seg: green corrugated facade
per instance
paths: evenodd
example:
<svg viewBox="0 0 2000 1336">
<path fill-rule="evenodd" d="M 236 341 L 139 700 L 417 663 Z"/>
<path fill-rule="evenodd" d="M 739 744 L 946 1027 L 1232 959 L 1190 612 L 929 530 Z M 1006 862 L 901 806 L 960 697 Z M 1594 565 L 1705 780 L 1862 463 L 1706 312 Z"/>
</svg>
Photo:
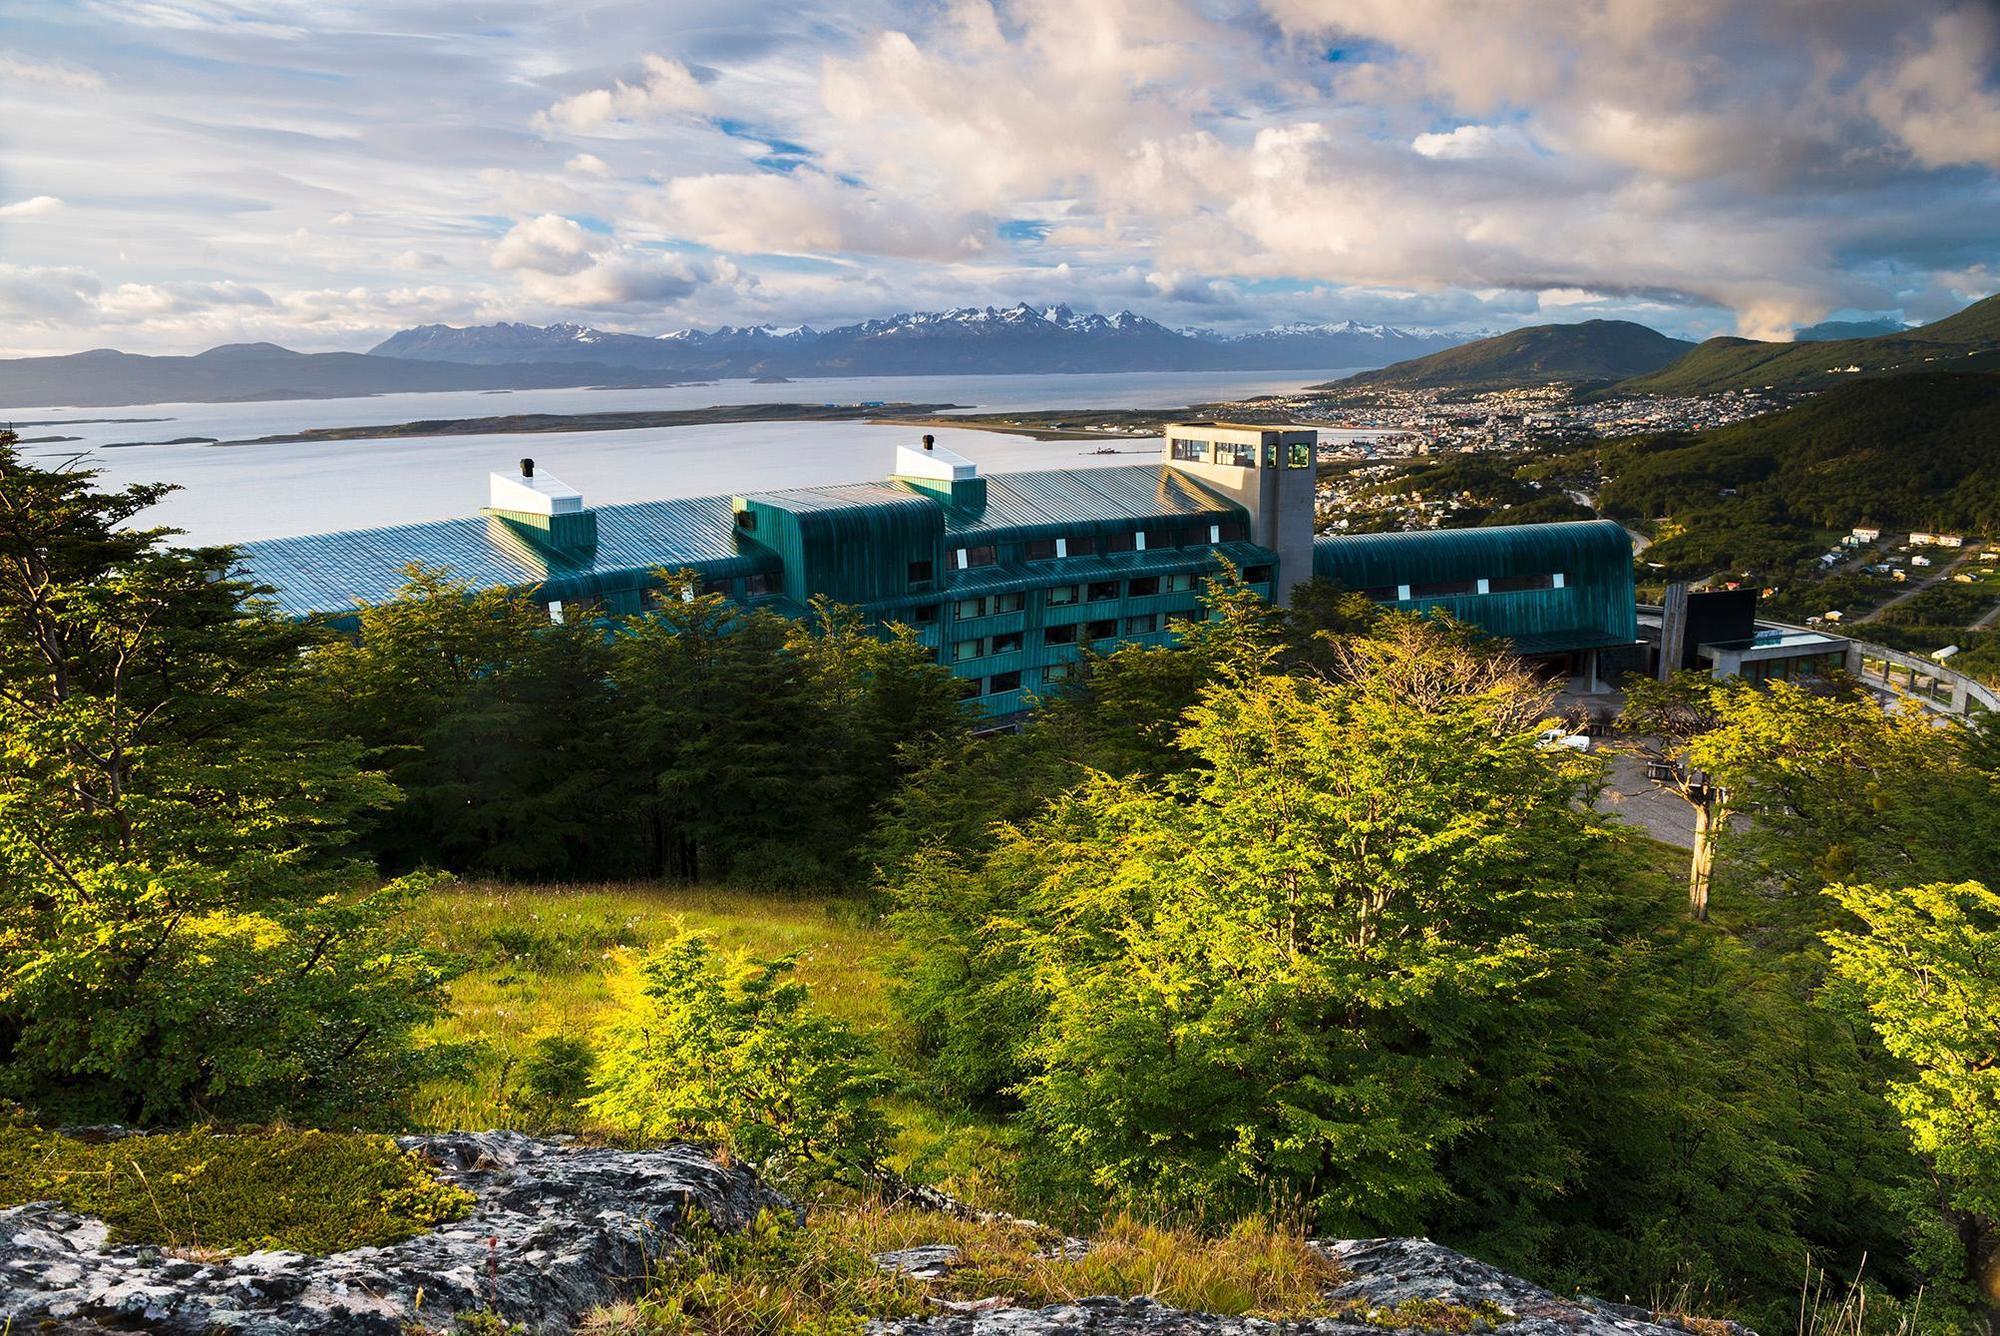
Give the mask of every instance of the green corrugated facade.
<svg viewBox="0 0 2000 1336">
<path fill-rule="evenodd" d="M 249 544 L 243 551 L 248 575 L 274 588 L 277 605 L 291 615 L 340 618 L 360 604 L 391 600 L 411 563 L 445 568 L 477 588 L 511 588 L 537 600 L 628 614 L 640 612 L 661 571 L 693 570 L 704 584 L 744 602 L 797 616 L 815 595 L 856 606 L 877 623 L 907 622 L 953 671 L 968 680 L 984 712 L 1004 716 L 1062 675 L 1087 647 L 1173 642 L 1172 622 L 1198 614 L 1199 584 L 1227 559 L 1268 596 L 1277 558 L 1249 539 L 1245 511 L 1167 465 L 993 475 L 979 488 L 938 489 L 907 480 L 594 508 L 587 544 L 558 545 L 545 528 L 496 515 Z M 1595 523 L 1319 539 L 1313 571 L 1402 607 L 1439 607 L 1538 653 L 1587 649 L 1636 640 L 1629 539 L 1617 525 Z M 1509 587 L 1479 594 L 1478 581 Z M 1424 592 L 1464 584 L 1467 593 Z"/>
<path fill-rule="evenodd" d="M 1637 640 L 1631 538 L 1622 527 L 1610 520 L 1420 532 L 1323 537 L 1314 542 L 1314 573 L 1398 607 L 1424 611 L 1438 610 L 1513 641 L 1523 653 L 1563 652 L 1630 644 Z"/>
</svg>

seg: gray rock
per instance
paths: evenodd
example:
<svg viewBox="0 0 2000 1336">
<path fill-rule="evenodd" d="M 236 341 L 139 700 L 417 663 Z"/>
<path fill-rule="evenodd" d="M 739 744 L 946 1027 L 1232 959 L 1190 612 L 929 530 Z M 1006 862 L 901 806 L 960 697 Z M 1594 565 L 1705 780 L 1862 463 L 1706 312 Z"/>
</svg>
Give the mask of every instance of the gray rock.
<svg viewBox="0 0 2000 1336">
<path fill-rule="evenodd" d="M 1568 1299 L 1422 1238 L 1330 1241 L 1319 1245 L 1353 1277 L 1329 1292 L 1329 1306 L 1336 1310 L 1351 1305 L 1362 1311 L 1390 1309 L 1410 1300 L 1437 1300 L 1469 1308 L 1491 1303 L 1506 1315 L 1496 1329 L 1510 1336 L 1682 1336 L 1686 1329 L 1673 1319 L 1586 1298 Z M 1344 1318 L 1273 1322 L 1184 1312 L 1147 1299 L 1104 1297 L 1029 1310 L 1013 1307 L 871 1324 L 871 1336 L 1069 1336 L 1075 1332 L 1105 1336 L 1384 1336 L 1385 1324 Z M 1756 1336 L 1745 1327 L 1725 1323 L 1733 1336 Z"/>
<path fill-rule="evenodd" d="M 722 1229 L 740 1229 L 765 1208 L 792 1213 L 797 1209 L 743 1168 L 723 1168 L 695 1147 L 679 1145 L 639 1152 L 583 1148 L 502 1132 L 400 1138 L 436 1163 L 440 1177 L 472 1191 L 478 1203 L 468 1217 L 402 1243 L 315 1258 L 273 1250 L 207 1263 L 166 1256 L 156 1246 L 106 1246 L 106 1227 L 46 1202 L 0 1210 L 0 1328 L 11 1318 L 14 1331 L 132 1329 L 189 1334 L 221 1331 L 246 1336 L 303 1336 L 307 1333 L 401 1336 L 410 1321 L 447 1329 L 454 1315 L 490 1310 L 537 1333 L 567 1332 L 588 1309 L 632 1293 L 696 1207 Z"/>
<path fill-rule="evenodd" d="M 938 1279 L 947 1274 L 960 1261 L 960 1249 L 951 1245 L 926 1245 L 873 1254 L 873 1259 L 877 1266 L 888 1272 L 907 1274 L 920 1279 Z"/>
</svg>

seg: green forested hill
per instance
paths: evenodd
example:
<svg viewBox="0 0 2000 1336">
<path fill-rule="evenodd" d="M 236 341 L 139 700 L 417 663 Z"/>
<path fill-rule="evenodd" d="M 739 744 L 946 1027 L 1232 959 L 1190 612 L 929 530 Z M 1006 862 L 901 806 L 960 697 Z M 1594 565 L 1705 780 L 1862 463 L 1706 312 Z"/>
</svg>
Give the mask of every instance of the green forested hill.
<svg viewBox="0 0 2000 1336">
<path fill-rule="evenodd" d="M 1671 339 L 1646 326 L 1627 321 L 1593 320 L 1574 324 L 1549 325 L 1526 328 L 1355 375 L 1319 388 L 1344 388 L 1375 385 L 1403 388 L 1436 388 L 1486 390 L 1564 382 L 1598 384 L 1618 381 L 1658 370 L 1695 347 L 1687 341 Z"/>
<path fill-rule="evenodd" d="M 2000 295 L 1983 300 L 1944 320 L 1906 332 L 1866 338 L 1809 342 L 1773 343 L 1727 337 L 1707 340 L 1670 365 L 1634 376 L 1617 386 L 1619 392 L 1685 394 L 1768 387 L 1805 391 L 1822 390 L 1856 378 L 1946 371 L 1985 372 L 2000 370 Z"/>
<path fill-rule="evenodd" d="M 1603 462 L 1609 477 L 1599 501 L 1609 513 L 1638 517 L 1672 514 L 1713 505 L 1725 488 L 1746 499 L 1768 496 L 1781 501 L 1802 521 L 1834 528 L 1872 522 L 1887 526 L 2000 532 L 2000 377 L 1933 374 L 1854 382 L 1784 411 L 1708 432 L 1634 438 L 1609 445 Z"/>
<path fill-rule="evenodd" d="M 1604 514 L 1635 520 L 1669 517 L 1672 522 L 1647 556 L 1680 574 L 1701 575 L 1729 569 L 1778 570 L 1813 551 L 1825 540 L 1814 531 L 1862 525 L 2000 534 L 2000 375 L 1923 374 L 1854 381 L 1785 411 L 1708 432 L 1646 436 L 1610 441 L 1594 449 L 1604 481 L 1597 500 Z"/>
</svg>

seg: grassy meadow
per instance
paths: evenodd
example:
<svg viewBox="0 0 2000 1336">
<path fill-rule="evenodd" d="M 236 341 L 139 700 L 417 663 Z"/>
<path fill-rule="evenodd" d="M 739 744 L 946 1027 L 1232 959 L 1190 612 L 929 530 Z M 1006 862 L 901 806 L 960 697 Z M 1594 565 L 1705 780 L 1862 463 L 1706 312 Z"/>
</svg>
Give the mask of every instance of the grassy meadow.
<svg viewBox="0 0 2000 1336">
<path fill-rule="evenodd" d="M 652 883 L 522 885 L 461 881 L 422 896 L 410 914 L 426 945 L 454 957 L 465 971 L 450 986 L 453 1014 L 433 1025 L 425 1037 L 435 1042 L 473 1045 L 464 1075 L 425 1083 L 415 1102 L 415 1123 L 426 1131 L 500 1128 L 612 1135 L 534 1092 L 529 1077 L 538 1043 L 552 1036 L 586 1041 L 617 1001 L 617 977 L 647 949 L 682 926 L 709 934 L 723 947 L 763 958 L 797 957 L 797 977 L 811 989 L 815 1005 L 871 1039 L 894 1069 L 901 1047 L 881 962 L 891 939 L 855 902 Z M 895 1167 L 982 1204 L 1002 1204 L 1006 1168 L 1013 1158 L 1008 1131 L 994 1120 L 932 1108 L 907 1089 L 888 1098 L 885 1109 L 896 1128 Z"/>
</svg>

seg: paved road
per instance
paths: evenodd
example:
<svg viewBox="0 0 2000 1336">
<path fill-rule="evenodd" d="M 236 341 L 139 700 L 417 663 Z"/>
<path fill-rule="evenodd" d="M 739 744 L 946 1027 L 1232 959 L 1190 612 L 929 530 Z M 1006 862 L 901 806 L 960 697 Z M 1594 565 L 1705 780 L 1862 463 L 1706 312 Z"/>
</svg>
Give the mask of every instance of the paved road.
<svg viewBox="0 0 2000 1336">
<path fill-rule="evenodd" d="M 1968 543 L 1947 565 L 1933 568 L 1935 573 L 1909 584 L 1898 594 L 1869 613 L 1857 619 L 1857 623 L 1864 623 L 1876 620 L 1885 612 L 1905 602 L 1940 583 L 1976 554 L 1980 545 L 1976 543 Z"/>
<path fill-rule="evenodd" d="M 1607 785 L 1596 805 L 1599 811 L 1639 828 L 1654 839 L 1685 849 L 1693 848 L 1694 812 L 1679 796 L 1645 778 L 1643 761 L 1629 754 L 1611 753 Z"/>
</svg>

